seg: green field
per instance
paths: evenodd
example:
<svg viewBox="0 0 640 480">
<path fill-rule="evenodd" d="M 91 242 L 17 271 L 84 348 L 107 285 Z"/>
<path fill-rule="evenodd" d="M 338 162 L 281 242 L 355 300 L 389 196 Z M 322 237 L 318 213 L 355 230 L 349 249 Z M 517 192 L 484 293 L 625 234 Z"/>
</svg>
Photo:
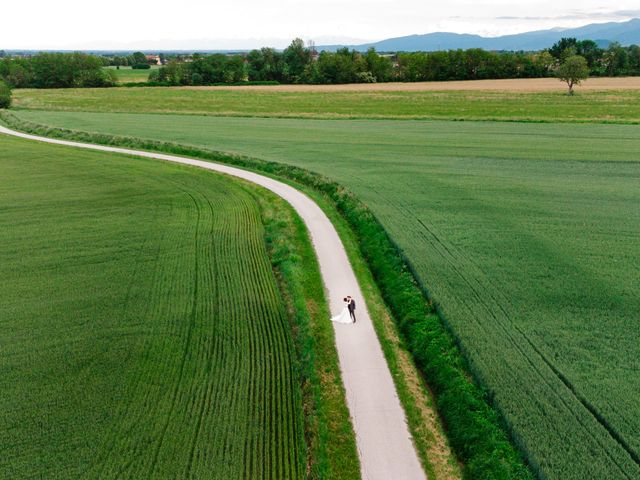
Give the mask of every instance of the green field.
<svg viewBox="0 0 640 480">
<path fill-rule="evenodd" d="M 0 344 L 0 478 L 81 478 L 303 478 L 307 467 L 302 399 L 289 320 L 268 258 L 257 190 L 210 172 L 153 161 L 39 144 L 0 135 L 0 297 L 2 301 Z"/>
<path fill-rule="evenodd" d="M 240 116 L 348 118 L 403 118 L 503 120 L 640 123 L 640 91 L 627 91 L 579 92 L 575 97 L 568 97 L 561 88 L 555 93 L 528 93 L 485 91 L 415 92 L 379 92 L 374 91 L 352 92 L 311 92 L 263 91 L 248 89 L 220 90 L 169 88 L 120 88 L 116 89 L 18 90 L 14 92 L 15 107 L 48 110 L 138 113 L 162 113 Z"/>
<path fill-rule="evenodd" d="M 118 70 L 114 67 L 104 67 L 115 71 L 118 79 L 118 83 L 140 83 L 147 82 L 151 71 L 151 69 L 144 70 L 140 69 L 132 69 L 131 67 L 121 66 Z M 150 68 L 159 68 L 154 66 L 153 66 Z"/>
<path fill-rule="evenodd" d="M 640 474 L 640 404 L 636 398 L 640 387 L 640 335 L 636 322 L 640 304 L 637 283 L 640 254 L 637 241 L 640 236 L 640 136 L 635 125 L 524 124 L 520 123 L 223 118 L 179 115 L 139 115 L 20 111 L 15 114 L 30 121 L 70 128 L 178 142 L 293 164 L 324 174 L 344 184 L 369 205 L 410 260 L 426 288 L 438 302 L 470 360 L 472 370 L 484 384 L 511 427 L 517 443 L 526 451 L 533 468 L 548 478 L 639 478 Z"/>
</svg>

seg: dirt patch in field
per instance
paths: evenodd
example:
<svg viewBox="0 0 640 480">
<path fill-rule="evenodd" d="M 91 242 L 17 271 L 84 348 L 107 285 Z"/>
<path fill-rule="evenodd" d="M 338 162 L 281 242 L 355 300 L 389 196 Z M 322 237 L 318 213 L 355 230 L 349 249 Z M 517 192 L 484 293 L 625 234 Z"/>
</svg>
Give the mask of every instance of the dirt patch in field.
<svg viewBox="0 0 640 480">
<path fill-rule="evenodd" d="M 241 90 L 287 92 L 362 92 L 385 91 L 415 92 L 426 91 L 482 91 L 544 92 L 565 91 L 566 85 L 554 78 L 534 79 L 473 80 L 469 81 L 431 82 L 332 85 L 272 85 L 248 86 L 182 87 L 180 88 L 199 90 Z M 640 77 L 618 77 L 614 78 L 591 78 L 578 87 L 579 90 L 594 91 L 619 90 L 640 90 Z"/>
</svg>

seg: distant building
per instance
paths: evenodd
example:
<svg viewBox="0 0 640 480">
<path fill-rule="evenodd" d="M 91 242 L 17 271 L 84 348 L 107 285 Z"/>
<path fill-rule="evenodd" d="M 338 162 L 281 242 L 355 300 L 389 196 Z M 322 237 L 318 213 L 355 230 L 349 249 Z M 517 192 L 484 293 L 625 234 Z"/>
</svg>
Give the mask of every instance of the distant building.
<svg viewBox="0 0 640 480">
<path fill-rule="evenodd" d="M 145 55 L 146 58 L 148 62 L 157 65 L 162 65 L 162 63 L 161 59 L 159 55 Z"/>
</svg>

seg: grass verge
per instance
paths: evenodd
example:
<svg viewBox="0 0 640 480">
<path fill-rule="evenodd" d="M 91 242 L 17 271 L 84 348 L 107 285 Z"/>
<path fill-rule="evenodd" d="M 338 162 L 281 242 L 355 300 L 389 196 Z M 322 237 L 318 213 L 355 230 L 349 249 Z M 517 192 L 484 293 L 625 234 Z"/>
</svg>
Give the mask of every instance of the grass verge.
<svg viewBox="0 0 640 480">
<path fill-rule="evenodd" d="M 414 362 L 385 303 L 368 266 L 360 252 L 358 238 L 345 219 L 336 209 L 326 196 L 304 185 L 293 182 L 288 182 L 311 197 L 323 210 L 337 230 L 346 250 L 365 298 L 369 312 L 379 339 L 399 397 L 404 409 L 415 446 L 428 479 L 445 480 L 458 479 L 462 477 L 462 467 L 451 450 L 446 434 L 437 412 L 434 396 Z"/>
<path fill-rule="evenodd" d="M 301 184 L 321 194 L 341 216 L 352 233 L 361 254 L 407 348 L 434 395 L 437 409 L 444 423 L 449 441 L 458 458 L 464 465 L 464 478 L 511 479 L 527 479 L 533 477 L 521 453 L 515 448 L 505 423 L 481 387 L 471 379 L 467 362 L 459 348 L 445 318 L 438 314 L 425 288 L 417 281 L 410 264 L 369 209 L 344 187 L 327 178 L 298 167 L 169 143 L 52 128 L 20 120 L 9 112 L 1 111 L 0 119 L 13 128 L 45 136 L 148 150 L 161 151 L 235 165 Z M 390 340 L 383 339 L 384 323 L 376 319 L 376 327 L 397 385 L 401 362 L 393 362 Z M 407 399 L 410 395 L 408 388 L 397 387 L 410 422 L 417 423 L 416 403 L 413 407 Z M 431 443 L 427 435 L 415 441 L 418 446 Z M 420 431 L 416 425 L 411 425 L 412 434 Z M 426 470 L 433 470 L 427 458 Z M 352 260 L 356 249 L 350 248 Z M 428 454 L 420 453 L 423 462 Z"/>
<path fill-rule="evenodd" d="M 360 477 L 360 470 L 354 434 L 345 399 L 345 393 L 340 373 L 333 329 L 328 319 L 330 314 L 325 297 L 320 271 L 305 225 L 285 201 L 263 188 L 258 194 L 255 186 L 251 186 L 248 190 L 255 198 L 261 209 L 266 235 L 267 248 L 286 307 L 291 324 L 299 364 L 298 371 L 301 382 L 307 452 L 307 479 L 351 479 Z"/>
</svg>

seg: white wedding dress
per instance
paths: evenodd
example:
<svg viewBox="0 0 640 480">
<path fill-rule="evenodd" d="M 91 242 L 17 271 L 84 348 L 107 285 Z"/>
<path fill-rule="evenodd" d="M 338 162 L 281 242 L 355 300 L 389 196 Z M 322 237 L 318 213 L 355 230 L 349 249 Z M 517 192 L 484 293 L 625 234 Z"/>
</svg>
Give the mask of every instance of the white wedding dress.
<svg viewBox="0 0 640 480">
<path fill-rule="evenodd" d="M 338 323 L 348 324 L 353 322 L 348 308 L 348 304 L 344 302 L 344 307 L 340 314 L 331 318 L 331 321 Z"/>
</svg>

